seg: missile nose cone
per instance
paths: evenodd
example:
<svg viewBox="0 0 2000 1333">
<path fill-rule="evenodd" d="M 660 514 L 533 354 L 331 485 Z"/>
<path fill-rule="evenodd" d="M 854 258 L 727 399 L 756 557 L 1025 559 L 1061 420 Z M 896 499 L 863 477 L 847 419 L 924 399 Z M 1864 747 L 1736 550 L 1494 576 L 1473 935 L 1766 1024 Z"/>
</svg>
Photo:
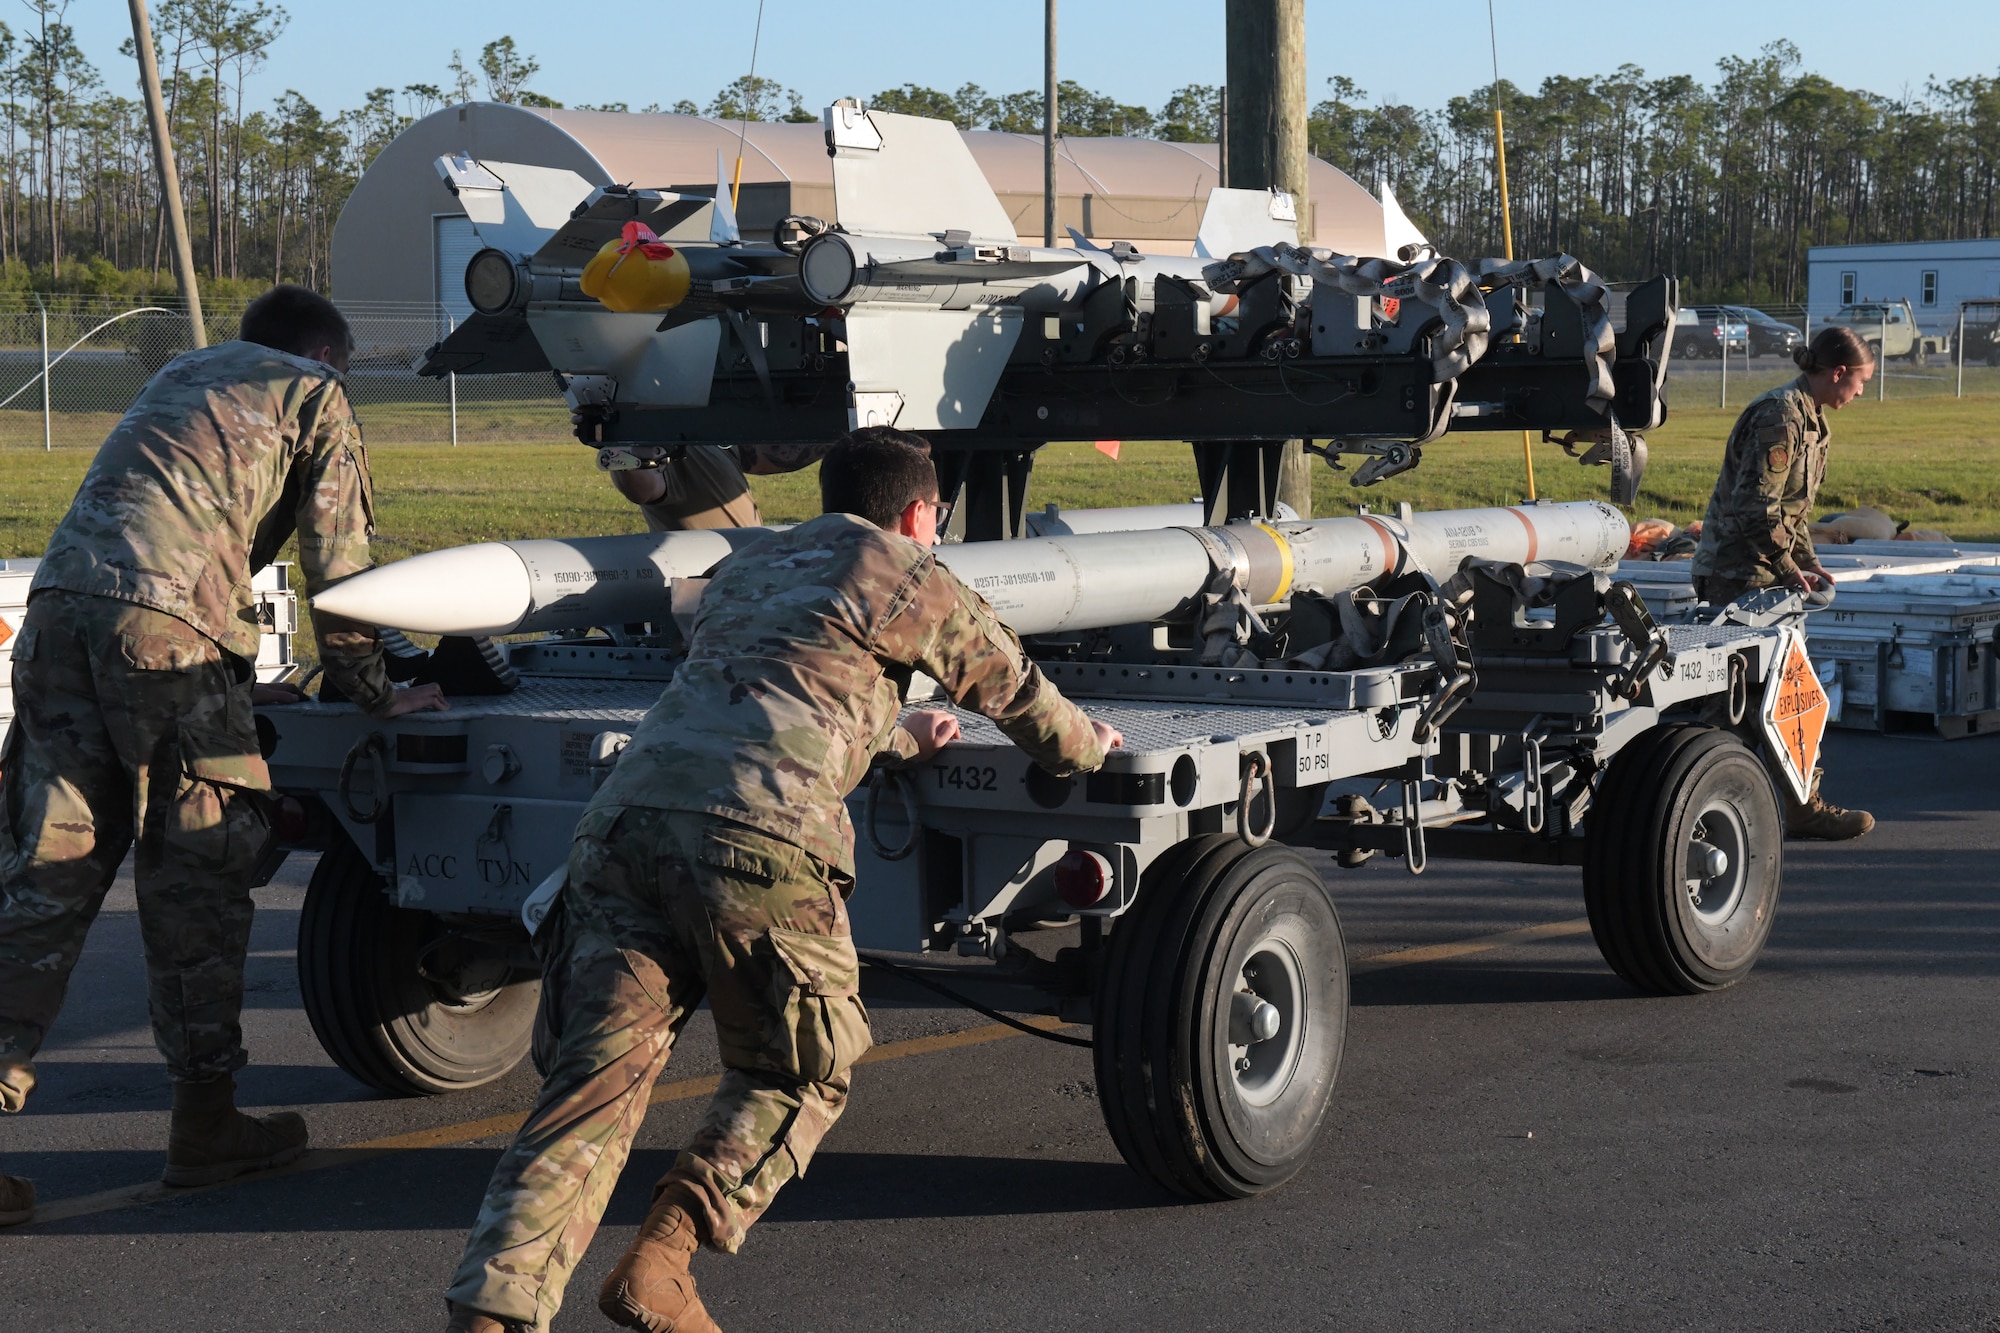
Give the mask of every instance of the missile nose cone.
<svg viewBox="0 0 2000 1333">
<path fill-rule="evenodd" d="M 314 608 L 370 625 L 421 633 L 464 635 L 491 635 L 512 632 L 533 606 L 530 576 L 521 556 L 504 543 L 484 543 L 426 553 L 357 574 L 329 588 L 311 600 Z"/>
</svg>

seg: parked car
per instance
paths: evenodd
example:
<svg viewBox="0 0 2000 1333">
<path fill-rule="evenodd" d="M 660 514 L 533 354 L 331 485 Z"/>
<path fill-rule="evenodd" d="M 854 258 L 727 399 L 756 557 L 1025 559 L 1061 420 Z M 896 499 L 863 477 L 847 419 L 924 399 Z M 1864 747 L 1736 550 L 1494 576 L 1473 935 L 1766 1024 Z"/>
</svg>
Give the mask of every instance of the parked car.
<svg viewBox="0 0 2000 1333">
<path fill-rule="evenodd" d="M 1961 306 L 1963 322 L 1962 356 L 1967 361 L 1984 360 L 1989 366 L 2000 366 L 2000 298 L 1984 298 L 1964 301 Z"/>
<path fill-rule="evenodd" d="M 1748 332 L 1748 355 L 1753 356 L 1775 355 L 1789 358 L 1793 351 L 1805 342 L 1804 332 L 1797 326 L 1783 322 L 1756 308 L 1727 306 L 1731 318 L 1742 320 L 1746 324 Z"/>
<path fill-rule="evenodd" d="M 1686 359 L 1705 357 L 1720 358 L 1727 349 L 1730 354 L 1744 355 L 1748 345 L 1748 330 L 1745 323 L 1732 317 L 1723 317 L 1723 306 L 1685 307 L 1678 312 L 1677 325 L 1672 346 L 1673 355 Z"/>
<path fill-rule="evenodd" d="M 1949 353 L 1951 333 L 1929 334 L 1920 329 L 1911 302 L 1904 300 L 1863 302 L 1843 307 L 1834 315 L 1826 317 L 1824 324 L 1849 327 L 1866 342 L 1877 358 L 1905 358 L 1915 363 L 1934 353 Z"/>
</svg>

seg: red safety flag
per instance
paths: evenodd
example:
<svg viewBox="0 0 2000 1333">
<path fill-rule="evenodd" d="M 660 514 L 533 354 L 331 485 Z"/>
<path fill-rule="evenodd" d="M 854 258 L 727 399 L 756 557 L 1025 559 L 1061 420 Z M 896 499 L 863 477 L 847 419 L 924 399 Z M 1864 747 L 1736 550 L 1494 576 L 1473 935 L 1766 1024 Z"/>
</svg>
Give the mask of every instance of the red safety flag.
<svg viewBox="0 0 2000 1333">
<path fill-rule="evenodd" d="M 1119 457 L 1121 442 L 1117 440 L 1100 440 L 1095 442 L 1094 448 L 1116 461 Z"/>
<path fill-rule="evenodd" d="M 657 234 L 643 223 L 633 220 L 624 224 L 621 243 L 618 248 L 621 263 L 636 252 L 644 259 L 658 261 L 669 259 L 676 253 L 671 246 L 661 241 Z"/>
</svg>

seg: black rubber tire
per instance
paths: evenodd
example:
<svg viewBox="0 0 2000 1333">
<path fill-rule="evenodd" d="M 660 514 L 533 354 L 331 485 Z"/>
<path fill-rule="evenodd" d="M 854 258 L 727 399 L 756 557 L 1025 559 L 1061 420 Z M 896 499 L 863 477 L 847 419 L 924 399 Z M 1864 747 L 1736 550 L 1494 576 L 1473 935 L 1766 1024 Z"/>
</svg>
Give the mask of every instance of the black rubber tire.
<svg viewBox="0 0 2000 1333">
<path fill-rule="evenodd" d="M 1338 1076 L 1348 1012 L 1348 967 L 1338 915 L 1318 874 L 1298 852 L 1275 842 L 1253 850 L 1231 835 L 1210 835 L 1181 843 L 1148 869 L 1135 904 L 1113 931 L 1097 994 L 1094 1056 L 1100 1104 L 1113 1142 L 1134 1170 L 1175 1193 L 1204 1201 L 1248 1197 L 1279 1186 L 1302 1168 L 1315 1145 Z M 1257 993 L 1288 1016 L 1277 1037 L 1232 1047 L 1230 1012 L 1239 987 Z M 1255 1063 L 1239 1077 L 1237 1059 Z"/>
<path fill-rule="evenodd" d="M 1770 933 L 1783 881 L 1783 812 L 1769 774 L 1759 757 L 1728 730 L 1692 725 L 1654 728 L 1616 755 L 1597 792 L 1587 823 L 1583 884 L 1591 930 L 1605 960 L 1622 978 L 1649 994 L 1685 995 L 1727 988 L 1748 975 Z M 1689 878 L 1698 828 L 1710 844 L 1727 847 L 1729 869 L 1715 878 Z M 1696 885 L 1722 899 L 1705 903 L 1690 893 Z"/>
<path fill-rule="evenodd" d="M 514 1068 L 528 1051 L 540 985 L 534 971 L 508 967 L 494 948 L 453 942 L 448 925 L 434 914 L 403 909 L 388 900 L 380 877 L 344 836 L 323 854 L 310 880 L 300 918 L 297 959 L 304 1009 L 325 1051 L 343 1070 L 370 1087 L 394 1095 L 431 1095 L 476 1087 L 497 1080 Z M 449 969 L 440 959 L 458 959 L 451 977 L 463 987 L 479 986 L 468 996 L 425 977 Z"/>
</svg>

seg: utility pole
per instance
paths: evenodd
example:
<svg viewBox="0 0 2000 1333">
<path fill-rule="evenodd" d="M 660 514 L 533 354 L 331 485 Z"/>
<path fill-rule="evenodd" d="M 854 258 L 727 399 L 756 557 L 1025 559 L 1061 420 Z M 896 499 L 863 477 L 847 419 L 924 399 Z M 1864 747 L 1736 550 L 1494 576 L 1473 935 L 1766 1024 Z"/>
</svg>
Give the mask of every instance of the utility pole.
<svg viewBox="0 0 2000 1333">
<path fill-rule="evenodd" d="M 172 237 L 178 287 L 186 308 L 194 348 L 208 346 L 189 237 L 181 199 L 180 187 L 145 0 L 129 0 L 142 92 L 145 101 L 168 228 Z"/>
<path fill-rule="evenodd" d="M 1056 143 L 1059 123 L 1058 89 L 1057 28 L 1058 0 L 1045 0 L 1045 53 L 1044 164 L 1044 246 L 1051 248 L 1056 246 L 1058 216 Z"/>
<path fill-rule="evenodd" d="M 1222 152 L 1227 164 L 1227 184 L 1233 188 L 1272 188 L 1290 193 L 1297 211 L 1300 242 L 1310 242 L 1314 229 L 1308 172 L 1307 103 L 1305 68 L 1305 0 L 1227 0 L 1225 82 L 1229 99 Z M 1291 440 L 1283 447 L 1278 496 L 1302 517 L 1312 516 L 1312 480 L 1302 440 Z"/>
</svg>

